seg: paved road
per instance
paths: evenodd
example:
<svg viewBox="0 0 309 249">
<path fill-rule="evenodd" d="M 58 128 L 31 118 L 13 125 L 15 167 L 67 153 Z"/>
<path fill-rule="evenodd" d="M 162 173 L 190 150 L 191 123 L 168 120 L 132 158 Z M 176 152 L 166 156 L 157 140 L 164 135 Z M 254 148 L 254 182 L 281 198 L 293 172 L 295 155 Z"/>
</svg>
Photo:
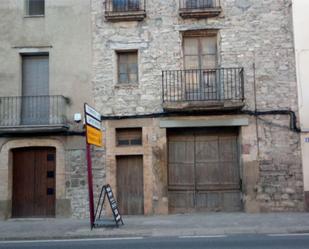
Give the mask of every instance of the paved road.
<svg viewBox="0 0 309 249">
<path fill-rule="evenodd" d="M 95 239 L 66 240 L 52 241 L 24 241 L 16 242 L 12 241 L 4 242 L 0 242 L 0 249 L 47 249 L 111 249 L 180 249 L 184 248 L 193 249 L 242 249 L 309 249 L 309 234 L 300 234 L 296 235 L 288 234 L 284 235 L 280 235 L 239 235 L 227 236 L 223 235 L 211 236 L 200 236 L 161 238 L 152 237 L 148 238 L 139 237 L 123 238 Z"/>
</svg>

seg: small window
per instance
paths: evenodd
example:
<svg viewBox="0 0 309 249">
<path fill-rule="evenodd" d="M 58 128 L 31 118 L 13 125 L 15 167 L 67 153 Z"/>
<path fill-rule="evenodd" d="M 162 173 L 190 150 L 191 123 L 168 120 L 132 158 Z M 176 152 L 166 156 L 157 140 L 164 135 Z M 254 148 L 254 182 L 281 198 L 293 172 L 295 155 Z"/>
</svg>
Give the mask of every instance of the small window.
<svg viewBox="0 0 309 249">
<path fill-rule="evenodd" d="M 118 58 L 118 84 L 137 84 L 138 82 L 138 55 L 137 51 L 129 52 L 117 52 Z"/>
<path fill-rule="evenodd" d="M 140 5 L 139 1 L 141 0 L 112 0 L 113 7 L 113 11 L 125 12 L 126 11 L 136 11 L 140 9 Z"/>
<path fill-rule="evenodd" d="M 25 0 L 25 5 L 26 15 L 29 16 L 41 16 L 45 14 L 45 0 Z"/>
<path fill-rule="evenodd" d="M 206 8 L 210 8 L 214 7 L 214 0 L 186 0 L 186 7 L 189 9 L 195 9 Z"/>
<path fill-rule="evenodd" d="M 138 146 L 142 145 L 142 128 L 118 128 L 120 129 L 116 129 L 116 141 L 117 146 Z"/>
</svg>

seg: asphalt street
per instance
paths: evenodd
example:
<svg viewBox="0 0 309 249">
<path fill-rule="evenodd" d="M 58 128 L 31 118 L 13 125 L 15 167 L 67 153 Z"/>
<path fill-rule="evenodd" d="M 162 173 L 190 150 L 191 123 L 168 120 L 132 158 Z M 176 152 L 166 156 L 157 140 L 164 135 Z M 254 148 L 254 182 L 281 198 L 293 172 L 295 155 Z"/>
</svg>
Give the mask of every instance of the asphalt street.
<svg viewBox="0 0 309 249">
<path fill-rule="evenodd" d="M 271 235 L 235 235 L 229 236 L 225 235 L 203 236 L 189 236 L 164 238 L 152 237 L 141 237 L 89 239 L 61 240 L 37 241 L 0 241 L 0 249 L 28 249 L 32 248 L 43 249 L 86 249 L 143 249 L 180 249 L 184 248 L 193 249 L 243 249 L 309 249 L 309 234 L 273 234 Z"/>
</svg>

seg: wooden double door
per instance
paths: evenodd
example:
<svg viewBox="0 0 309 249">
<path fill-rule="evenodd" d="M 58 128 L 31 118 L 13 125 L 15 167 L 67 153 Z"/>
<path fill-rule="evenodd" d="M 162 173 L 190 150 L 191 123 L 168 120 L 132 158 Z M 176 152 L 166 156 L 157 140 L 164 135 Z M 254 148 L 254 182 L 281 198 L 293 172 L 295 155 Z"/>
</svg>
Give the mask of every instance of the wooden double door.
<svg viewBox="0 0 309 249">
<path fill-rule="evenodd" d="M 12 211 L 12 217 L 16 218 L 39 217 L 55 217 L 55 198 L 56 156 L 56 152 L 54 148 L 47 148 L 35 147 L 31 148 L 17 149 L 13 150 L 13 188 Z"/>
<path fill-rule="evenodd" d="M 241 189 L 239 159 L 237 136 L 237 130 L 233 129 L 193 129 L 189 130 L 179 129 L 169 131 L 168 143 L 169 159 L 168 167 L 169 191 L 169 211 L 173 213 L 199 211 L 240 211 L 242 207 L 241 202 Z"/>
</svg>

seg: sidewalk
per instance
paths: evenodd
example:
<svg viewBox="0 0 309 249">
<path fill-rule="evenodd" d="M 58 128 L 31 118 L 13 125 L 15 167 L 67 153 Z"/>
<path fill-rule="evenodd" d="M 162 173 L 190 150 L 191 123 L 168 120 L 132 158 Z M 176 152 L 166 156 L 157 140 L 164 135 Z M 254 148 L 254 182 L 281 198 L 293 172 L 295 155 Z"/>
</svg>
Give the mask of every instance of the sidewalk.
<svg viewBox="0 0 309 249">
<path fill-rule="evenodd" d="M 309 213 L 283 213 L 261 214 L 231 213 L 208 213 L 206 214 L 190 214 L 182 215 L 152 216 L 148 217 L 140 216 L 123 217 L 125 225 L 118 228 L 96 228 L 90 232 L 88 220 L 65 219 L 20 219 L 16 220 L 0 221 L 0 240 L 44 239 L 57 239 L 105 237 L 152 236 L 164 237 L 165 236 L 181 236 L 204 235 L 239 234 L 254 234 L 258 233 L 262 234 L 287 233 L 309 233 Z"/>
</svg>

